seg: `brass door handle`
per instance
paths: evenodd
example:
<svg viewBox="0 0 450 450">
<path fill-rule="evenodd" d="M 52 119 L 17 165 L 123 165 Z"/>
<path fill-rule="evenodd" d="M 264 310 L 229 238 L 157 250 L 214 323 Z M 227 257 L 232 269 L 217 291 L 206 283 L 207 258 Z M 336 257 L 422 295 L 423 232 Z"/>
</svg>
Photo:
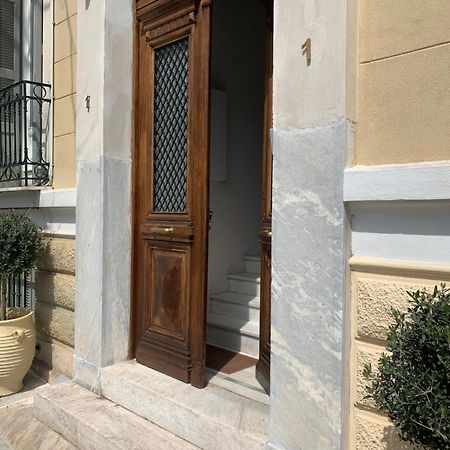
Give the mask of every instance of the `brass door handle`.
<svg viewBox="0 0 450 450">
<path fill-rule="evenodd" d="M 262 232 L 263 236 L 271 238 L 272 236 L 272 231 L 268 229 L 263 229 Z"/>
<path fill-rule="evenodd" d="M 174 233 L 175 229 L 172 227 L 160 227 L 154 226 L 156 227 L 151 227 L 151 231 L 152 233 L 161 234 L 170 234 Z"/>
</svg>

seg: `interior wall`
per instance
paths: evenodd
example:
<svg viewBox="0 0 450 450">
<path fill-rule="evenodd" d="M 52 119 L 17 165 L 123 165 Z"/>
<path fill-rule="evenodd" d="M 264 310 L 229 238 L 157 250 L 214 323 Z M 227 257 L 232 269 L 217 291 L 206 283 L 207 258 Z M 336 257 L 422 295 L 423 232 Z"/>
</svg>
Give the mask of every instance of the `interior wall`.
<svg viewBox="0 0 450 450">
<path fill-rule="evenodd" d="M 240 258 L 245 252 L 255 252 L 261 217 L 262 152 L 264 89 L 265 32 L 265 11 L 259 0 L 250 0 L 243 2 L 236 0 L 220 0 L 214 2 L 213 15 L 212 48 L 212 88 L 224 91 L 227 97 L 227 177 L 225 181 L 210 181 L 210 207 L 213 211 L 209 240 L 209 286 L 210 292 L 226 290 L 226 270 L 242 270 L 239 266 Z"/>
</svg>

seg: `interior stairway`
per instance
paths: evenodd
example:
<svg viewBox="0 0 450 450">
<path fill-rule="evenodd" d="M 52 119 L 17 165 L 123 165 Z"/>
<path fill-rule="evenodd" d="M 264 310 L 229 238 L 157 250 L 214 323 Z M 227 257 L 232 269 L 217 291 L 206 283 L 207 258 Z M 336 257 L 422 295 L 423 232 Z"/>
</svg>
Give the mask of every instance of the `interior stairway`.
<svg viewBox="0 0 450 450">
<path fill-rule="evenodd" d="M 260 256 L 244 256 L 245 272 L 228 275 L 228 291 L 209 295 L 208 319 L 207 340 L 209 344 L 251 356 L 257 358 L 259 353 L 259 326 L 260 304 Z"/>
</svg>

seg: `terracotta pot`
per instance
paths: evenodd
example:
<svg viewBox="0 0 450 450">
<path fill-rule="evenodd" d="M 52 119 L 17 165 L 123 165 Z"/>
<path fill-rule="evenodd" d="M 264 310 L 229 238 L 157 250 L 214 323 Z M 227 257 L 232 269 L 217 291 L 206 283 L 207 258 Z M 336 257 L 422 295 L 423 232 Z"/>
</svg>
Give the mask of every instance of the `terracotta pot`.
<svg viewBox="0 0 450 450">
<path fill-rule="evenodd" d="M 8 311 L 9 320 L 0 321 L 0 397 L 12 394 L 20 391 L 23 387 L 23 379 L 27 372 L 31 366 L 35 353 L 36 335 L 35 327 L 33 321 L 33 312 L 20 308 L 13 308 Z"/>
</svg>

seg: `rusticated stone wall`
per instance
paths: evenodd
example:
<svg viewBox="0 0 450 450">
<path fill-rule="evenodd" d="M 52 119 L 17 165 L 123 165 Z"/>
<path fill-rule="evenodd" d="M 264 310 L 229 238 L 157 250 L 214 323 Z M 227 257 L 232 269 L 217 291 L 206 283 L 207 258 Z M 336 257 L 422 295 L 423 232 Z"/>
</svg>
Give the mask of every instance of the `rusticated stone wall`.
<svg viewBox="0 0 450 450">
<path fill-rule="evenodd" d="M 45 377 L 52 378 L 60 374 L 72 376 L 72 361 L 74 341 L 75 272 L 75 240 L 70 238 L 52 237 L 46 239 L 46 248 L 35 275 L 35 303 L 36 326 L 38 334 L 38 345 L 35 368 Z"/>
<path fill-rule="evenodd" d="M 76 187 L 75 140 L 76 116 L 76 78 L 77 56 L 77 0 L 54 0 L 54 31 L 53 74 L 54 80 L 53 90 L 54 100 L 53 104 L 54 112 L 53 144 L 54 162 L 54 171 L 53 186 L 58 189 Z"/>
<path fill-rule="evenodd" d="M 378 412 L 371 400 L 364 398 L 367 394 L 365 387 L 367 383 L 362 374 L 365 363 L 370 362 L 375 369 L 377 362 L 382 353 L 386 350 L 386 338 L 389 325 L 392 321 L 391 306 L 405 311 L 408 304 L 408 298 L 407 291 L 415 291 L 424 287 L 431 290 L 436 285 L 450 278 L 450 272 L 437 274 L 431 270 L 427 271 L 426 267 L 419 268 L 415 271 L 410 269 L 406 270 L 371 266 L 364 267 L 359 265 L 352 267 L 351 280 L 352 312 L 352 371 L 351 375 L 352 431 L 352 448 L 356 450 L 402 450 L 411 448 L 405 443 L 399 440 L 397 431 L 383 414 Z"/>
</svg>

